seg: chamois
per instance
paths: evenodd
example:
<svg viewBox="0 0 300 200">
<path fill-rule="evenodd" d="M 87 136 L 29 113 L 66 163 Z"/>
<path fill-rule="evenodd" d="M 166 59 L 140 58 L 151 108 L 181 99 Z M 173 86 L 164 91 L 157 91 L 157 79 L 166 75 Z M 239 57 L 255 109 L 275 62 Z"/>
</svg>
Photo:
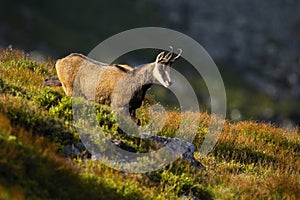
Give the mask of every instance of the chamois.
<svg viewBox="0 0 300 200">
<path fill-rule="evenodd" d="M 128 108 L 131 116 L 136 122 L 135 110 L 140 107 L 147 91 L 151 86 L 151 85 L 157 81 L 167 88 L 171 84 L 171 80 L 169 72 L 170 68 L 174 61 L 180 57 L 182 50 L 181 49 L 178 55 L 174 56 L 173 51 L 167 53 L 163 52 L 159 53 L 155 61 L 140 68 L 135 68 L 127 65 L 115 64 L 111 65 L 96 61 L 81 54 L 73 53 L 66 57 L 58 60 L 55 65 L 59 81 L 55 78 L 50 78 L 46 79 L 44 85 L 58 85 L 61 83 L 63 89 L 67 96 L 72 96 L 74 91 L 78 95 L 83 97 L 88 100 L 94 100 L 98 103 L 103 104 L 111 104 L 111 106 L 118 110 L 123 110 Z"/>
</svg>

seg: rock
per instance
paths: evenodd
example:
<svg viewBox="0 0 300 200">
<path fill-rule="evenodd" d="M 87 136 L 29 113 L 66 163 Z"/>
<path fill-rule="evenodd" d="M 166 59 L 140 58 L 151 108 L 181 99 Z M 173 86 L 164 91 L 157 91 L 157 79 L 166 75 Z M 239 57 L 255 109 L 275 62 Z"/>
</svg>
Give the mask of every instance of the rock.
<svg viewBox="0 0 300 200">
<path fill-rule="evenodd" d="M 170 138 L 153 135 L 146 134 L 142 134 L 142 139 L 149 139 L 157 143 L 162 146 L 162 145 L 166 145 L 166 147 L 170 149 L 176 154 L 180 154 L 182 155 L 182 159 L 188 162 L 193 166 L 197 168 L 206 169 L 200 162 L 195 159 L 194 155 L 195 149 L 194 145 L 189 142 L 186 141 L 179 138 Z"/>
</svg>

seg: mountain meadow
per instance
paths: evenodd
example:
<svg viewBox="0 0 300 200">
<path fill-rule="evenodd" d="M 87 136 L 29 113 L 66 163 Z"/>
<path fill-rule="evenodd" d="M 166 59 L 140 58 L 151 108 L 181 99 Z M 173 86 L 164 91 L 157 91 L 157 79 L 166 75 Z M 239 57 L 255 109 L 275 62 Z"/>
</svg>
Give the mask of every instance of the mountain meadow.
<svg viewBox="0 0 300 200">
<path fill-rule="evenodd" d="M 206 112 L 200 113 L 186 113 L 188 119 L 198 118 L 199 122 L 196 136 L 193 143 L 196 148 L 195 158 L 206 166 L 206 170 L 196 169 L 184 160 L 180 159 L 157 171 L 141 174 L 131 174 L 115 170 L 94 159 L 81 143 L 73 123 L 72 104 L 72 97 L 66 97 L 61 87 L 44 87 L 43 84 L 46 77 L 56 76 L 56 72 L 54 67 L 55 61 L 50 59 L 42 62 L 36 62 L 23 51 L 11 49 L 3 49 L 0 54 L 0 199 L 153 199 L 300 199 L 300 133 L 298 128 L 284 128 L 273 124 L 254 121 L 243 121 L 235 122 L 227 120 L 215 147 L 207 156 L 200 159 L 199 150 L 207 132 L 210 120 L 216 120 Z M 135 152 L 145 151 L 148 147 L 141 146 L 138 141 L 119 136 L 119 129 L 109 109 L 100 107 L 97 117 L 102 128 L 108 135 L 121 141 L 127 146 L 131 146 Z M 173 137 L 180 124 L 180 113 L 176 110 L 168 110 L 165 124 L 158 134 L 162 136 Z M 148 124 L 150 116 L 148 109 L 152 101 L 148 100 L 139 110 L 138 114 L 142 124 Z"/>
</svg>

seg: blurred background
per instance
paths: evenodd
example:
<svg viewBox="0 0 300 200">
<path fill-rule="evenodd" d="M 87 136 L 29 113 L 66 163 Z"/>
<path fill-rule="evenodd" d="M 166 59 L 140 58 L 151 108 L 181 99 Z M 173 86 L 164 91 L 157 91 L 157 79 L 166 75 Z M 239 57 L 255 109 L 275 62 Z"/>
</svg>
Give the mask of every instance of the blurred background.
<svg viewBox="0 0 300 200">
<path fill-rule="evenodd" d="M 196 40 L 205 48 L 217 65 L 223 78 L 226 89 L 228 104 L 227 118 L 236 121 L 248 119 L 275 123 L 288 128 L 300 124 L 300 0 L 268 0 L 264 1 L 256 0 L 249 1 L 237 0 L 217 1 L 191 0 L 187 1 L 181 0 L 163 1 L 157 0 L 103 1 L 95 0 L 86 1 L 74 0 L 54 0 L 50 1 L 28 0 L 2 0 L 0 10 L 0 48 L 7 48 L 10 44 L 14 48 L 21 49 L 31 54 L 37 59 L 42 59 L 49 56 L 54 59 L 62 57 L 72 52 L 87 54 L 99 43 L 109 37 L 122 31 L 138 27 L 151 26 L 170 28 L 186 34 Z M 187 75 L 197 93 L 203 111 L 209 110 L 210 101 L 205 84 L 199 75 L 197 76 L 188 62 L 182 60 L 176 64 L 175 68 Z M 147 61 L 152 61 L 157 52 L 145 50 L 137 52 L 132 52 L 122 57 L 118 61 L 133 65 L 137 65 Z M 168 102 L 169 97 L 165 102 L 173 105 L 173 101 Z"/>
</svg>

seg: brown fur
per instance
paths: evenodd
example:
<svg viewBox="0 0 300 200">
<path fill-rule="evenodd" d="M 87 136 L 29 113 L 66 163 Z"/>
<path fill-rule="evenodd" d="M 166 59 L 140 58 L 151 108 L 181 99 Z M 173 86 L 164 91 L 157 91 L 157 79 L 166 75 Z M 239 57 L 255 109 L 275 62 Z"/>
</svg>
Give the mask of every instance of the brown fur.
<svg viewBox="0 0 300 200">
<path fill-rule="evenodd" d="M 126 65 L 108 65 L 108 64 L 96 61 L 81 54 L 73 53 L 68 56 L 58 60 L 56 63 L 56 68 L 58 77 L 67 96 L 72 96 L 73 92 L 74 84 L 78 72 L 86 69 L 88 70 L 83 72 L 87 76 L 83 78 L 86 79 L 85 82 L 89 82 L 89 72 L 93 75 L 96 70 L 97 72 L 101 71 L 101 77 L 99 77 L 99 82 L 96 88 L 95 101 L 99 103 L 106 104 L 110 104 L 110 97 L 117 80 L 128 72 L 134 69 L 133 67 Z"/>
<path fill-rule="evenodd" d="M 117 82 L 120 78 L 126 74 L 125 72 L 120 70 L 117 68 L 106 68 L 101 76 L 99 83 L 96 89 L 96 94 L 95 101 L 102 104 L 110 104 L 111 102 L 111 96 L 112 92 L 114 89 Z"/>
<path fill-rule="evenodd" d="M 73 92 L 73 86 L 77 73 L 79 70 L 83 62 L 83 61 L 82 57 L 73 55 L 72 54 L 62 59 L 59 59 L 56 63 L 56 65 L 55 65 L 58 77 L 60 80 L 62 84 L 62 86 L 66 94 L 66 95 L 71 96 Z"/>
</svg>

